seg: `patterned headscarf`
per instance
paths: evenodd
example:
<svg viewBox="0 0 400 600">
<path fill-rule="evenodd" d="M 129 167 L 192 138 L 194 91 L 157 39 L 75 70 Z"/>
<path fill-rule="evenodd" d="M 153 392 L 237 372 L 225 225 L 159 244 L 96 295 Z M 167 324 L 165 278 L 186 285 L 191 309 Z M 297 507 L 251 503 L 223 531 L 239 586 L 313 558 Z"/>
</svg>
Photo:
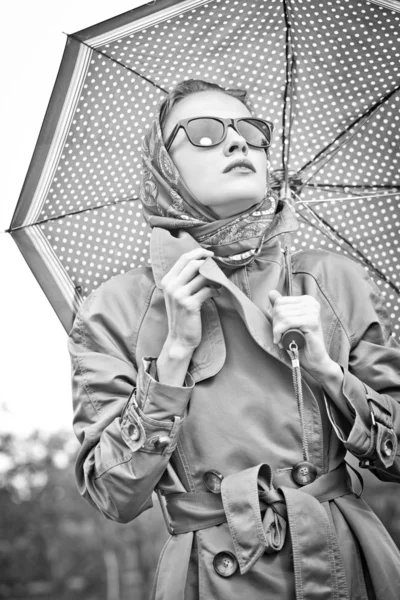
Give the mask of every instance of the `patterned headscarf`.
<svg viewBox="0 0 400 600">
<path fill-rule="evenodd" d="M 178 229 L 186 229 L 200 245 L 214 252 L 214 258 L 223 265 L 237 268 L 252 261 L 261 250 L 266 234 L 272 223 L 277 207 L 278 201 L 272 194 L 268 184 L 266 195 L 260 203 L 236 215 L 222 219 L 218 218 L 212 210 L 195 199 L 185 184 L 165 148 L 158 115 L 144 139 L 142 151 L 142 160 L 143 168 L 140 189 L 140 198 L 142 202 L 144 218 L 151 227 L 161 227 L 169 230 Z"/>
</svg>

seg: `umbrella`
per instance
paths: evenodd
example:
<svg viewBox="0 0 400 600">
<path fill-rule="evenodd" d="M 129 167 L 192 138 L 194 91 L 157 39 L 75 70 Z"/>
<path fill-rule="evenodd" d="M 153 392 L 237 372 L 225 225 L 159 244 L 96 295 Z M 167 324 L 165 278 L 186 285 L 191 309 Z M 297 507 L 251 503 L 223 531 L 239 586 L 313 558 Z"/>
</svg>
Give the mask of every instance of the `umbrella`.
<svg viewBox="0 0 400 600">
<path fill-rule="evenodd" d="M 302 226 L 292 242 L 296 249 L 319 248 L 345 253 L 365 266 L 384 295 L 396 332 L 400 330 L 399 228 L 400 224 L 399 124 L 400 84 L 399 0 L 158 0 L 69 36 L 49 105 L 11 225 L 8 229 L 67 331 L 80 304 L 88 294 L 111 276 L 148 263 L 149 230 L 142 218 L 138 192 L 141 140 L 163 96 L 180 80 L 190 78 L 206 79 L 231 88 L 245 87 L 250 92 L 255 113 L 276 123 L 271 156 L 273 182 L 283 199 L 294 204 Z"/>
</svg>

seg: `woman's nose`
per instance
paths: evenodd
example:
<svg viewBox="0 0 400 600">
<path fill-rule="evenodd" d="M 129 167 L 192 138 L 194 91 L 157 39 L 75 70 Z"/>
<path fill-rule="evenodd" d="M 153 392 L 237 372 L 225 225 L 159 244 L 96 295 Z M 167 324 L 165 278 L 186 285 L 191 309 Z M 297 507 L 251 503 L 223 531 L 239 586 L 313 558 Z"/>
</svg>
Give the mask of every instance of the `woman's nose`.
<svg viewBox="0 0 400 600">
<path fill-rule="evenodd" d="M 248 146 L 246 140 L 238 132 L 234 130 L 232 126 L 229 126 L 226 137 L 224 143 L 224 155 L 228 156 L 236 152 L 242 153 L 246 156 L 248 153 Z"/>
</svg>

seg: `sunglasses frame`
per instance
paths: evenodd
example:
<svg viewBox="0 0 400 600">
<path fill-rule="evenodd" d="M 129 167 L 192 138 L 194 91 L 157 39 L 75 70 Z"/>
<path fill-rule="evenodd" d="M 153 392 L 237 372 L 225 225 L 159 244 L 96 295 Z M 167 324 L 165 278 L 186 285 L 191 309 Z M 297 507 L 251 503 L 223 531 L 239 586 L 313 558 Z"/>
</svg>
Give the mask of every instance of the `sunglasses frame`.
<svg viewBox="0 0 400 600">
<path fill-rule="evenodd" d="M 225 140 L 229 126 L 232 126 L 237 133 L 243 137 L 244 137 L 237 128 L 238 121 L 258 121 L 268 126 L 270 133 L 270 140 L 267 146 L 257 146 L 246 141 L 247 144 L 252 147 L 262 149 L 270 148 L 274 126 L 272 122 L 263 119 L 251 117 L 231 118 L 223 118 L 212 116 L 202 116 L 200 117 L 193 117 L 186 119 L 179 120 L 173 129 L 170 135 L 164 144 L 168 152 L 179 130 L 183 128 L 190 143 L 196 147 L 199 147 L 204 149 L 209 148 L 216 147 Z M 220 122 L 223 126 L 223 132 L 221 140 L 218 143 L 205 146 L 200 144 L 194 143 L 190 137 L 187 127 L 190 122 L 195 120 L 199 120 L 202 119 L 211 119 Z"/>
</svg>

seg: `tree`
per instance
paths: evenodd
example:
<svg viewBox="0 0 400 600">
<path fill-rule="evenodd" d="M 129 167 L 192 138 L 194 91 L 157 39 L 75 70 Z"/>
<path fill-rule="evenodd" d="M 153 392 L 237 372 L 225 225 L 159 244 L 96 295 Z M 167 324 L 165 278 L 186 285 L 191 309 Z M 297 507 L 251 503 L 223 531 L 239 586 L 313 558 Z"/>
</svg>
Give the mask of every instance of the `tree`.
<svg viewBox="0 0 400 600">
<path fill-rule="evenodd" d="M 52 597 L 88 600 L 120 600 L 131 599 L 140 600 L 148 598 L 156 565 L 156 556 L 167 536 L 160 510 L 156 508 L 142 515 L 132 523 L 123 525 L 109 521 L 85 502 L 78 494 L 73 473 L 73 462 L 79 445 L 68 432 L 59 432 L 50 436 L 36 432 L 25 439 L 9 434 L 0 435 L 0 497 L 2 508 L 0 518 L 0 597 L 7 598 L 39 589 L 47 590 Z"/>
</svg>

